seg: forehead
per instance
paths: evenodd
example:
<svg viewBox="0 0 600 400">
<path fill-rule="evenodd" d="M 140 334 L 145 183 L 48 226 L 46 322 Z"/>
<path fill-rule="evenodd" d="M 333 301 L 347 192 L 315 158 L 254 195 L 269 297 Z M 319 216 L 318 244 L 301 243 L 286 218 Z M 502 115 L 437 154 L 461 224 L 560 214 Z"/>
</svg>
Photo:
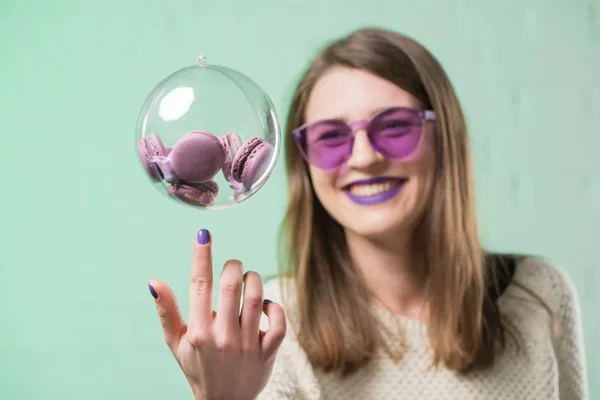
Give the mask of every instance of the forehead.
<svg viewBox="0 0 600 400">
<path fill-rule="evenodd" d="M 333 67 L 320 77 L 313 88 L 308 101 L 305 116 L 306 121 L 335 118 L 347 121 L 367 119 L 382 109 L 393 107 L 400 107 L 421 108 L 420 102 L 412 95 L 391 82 L 363 70 L 340 67 Z"/>
</svg>

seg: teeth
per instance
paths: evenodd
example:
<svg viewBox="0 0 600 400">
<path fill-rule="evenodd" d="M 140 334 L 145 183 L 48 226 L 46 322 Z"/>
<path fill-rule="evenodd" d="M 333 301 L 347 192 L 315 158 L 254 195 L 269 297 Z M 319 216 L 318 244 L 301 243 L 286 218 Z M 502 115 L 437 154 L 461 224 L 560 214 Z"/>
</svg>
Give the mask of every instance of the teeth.
<svg viewBox="0 0 600 400">
<path fill-rule="evenodd" d="M 373 184 L 360 184 L 352 185 L 349 190 L 353 195 L 360 196 L 364 197 L 377 195 L 383 193 L 392 189 L 401 183 L 397 181 L 386 181 L 382 182 Z"/>
</svg>

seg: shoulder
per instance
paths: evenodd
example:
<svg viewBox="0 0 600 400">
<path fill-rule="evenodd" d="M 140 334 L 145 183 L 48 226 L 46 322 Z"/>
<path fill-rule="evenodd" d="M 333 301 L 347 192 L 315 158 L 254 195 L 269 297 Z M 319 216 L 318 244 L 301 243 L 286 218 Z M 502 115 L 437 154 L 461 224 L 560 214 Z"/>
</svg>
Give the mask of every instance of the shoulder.
<svg viewBox="0 0 600 400">
<path fill-rule="evenodd" d="M 515 281 L 531 290 L 555 310 L 560 306 L 561 301 L 577 298 L 577 290 L 570 276 L 566 270 L 544 258 L 535 256 L 528 256 L 520 259 L 517 264 L 514 279 Z"/>
<path fill-rule="evenodd" d="M 515 279 L 537 293 L 548 306 L 554 314 L 552 342 L 554 346 L 558 368 L 560 398 L 587 398 L 586 364 L 579 297 L 573 281 L 566 271 L 544 259 L 538 258 L 528 258 L 521 261 L 517 268 Z"/>
<path fill-rule="evenodd" d="M 534 325 L 540 315 L 546 314 L 543 309 L 551 313 L 550 319 L 555 334 L 562 330 L 561 325 L 579 326 L 581 312 L 578 293 L 573 281 L 567 271 L 555 264 L 544 258 L 535 256 L 522 257 L 517 263 L 514 276 L 501 301 L 501 306 L 509 315 L 520 316 L 522 320 Z M 528 305 L 537 305 L 542 307 L 534 307 L 535 311 Z"/>
</svg>

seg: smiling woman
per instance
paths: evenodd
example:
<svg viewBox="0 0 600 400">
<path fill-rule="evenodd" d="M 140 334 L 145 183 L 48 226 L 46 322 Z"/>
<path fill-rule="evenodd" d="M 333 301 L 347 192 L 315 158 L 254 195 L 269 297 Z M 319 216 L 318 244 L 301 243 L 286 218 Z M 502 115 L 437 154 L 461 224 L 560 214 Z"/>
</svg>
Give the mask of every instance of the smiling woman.
<svg viewBox="0 0 600 400">
<path fill-rule="evenodd" d="M 445 72 L 435 58 L 417 42 L 398 33 L 377 29 L 362 29 L 331 43 L 319 53 L 303 76 L 293 97 L 287 123 L 286 163 L 289 182 L 289 204 L 282 231 L 282 266 L 280 276 L 263 286 L 260 277 L 251 271 L 243 275 L 239 263 L 227 262 L 221 278 L 218 313 L 210 315 L 212 269 L 206 235 L 195 247 L 195 261 L 192 273 L 192 301 L 202 301 L 202 312 L 192 313 L 187 331 L 179 321 L 173 327 L 163 324 L 170 345 L 198 398 L 275 399 L 494 399 L 586 400 L 587 386 L 577 294 L 567 274 L 539 258 L 489 253 L 479 241 L 467 127 L 459 101 Z M 156 280 L 154 288 L 160 313 L 165 321 L 177 315 L 176 302 L 164 285 Z M 268 316 L 259 330 L 260 308 L 264 296 L 270 299 L 262 309 Z"/>
<path fill-rule="evenodd" d="M 328 69 L 315 83 L 305 111 L 306 118 L 309 122 L 295 132 L 295 137 L 309 166 L 310 175 L 315 192 L 321 203 L 333 218 L 352 232 L 364 235 L 376 228 L 382 236 L 400 232 L 406 238 L 412 229 L 407 229 L 421 217 L 425 205 L 430 198 L 433 185 L 435 165 L 434 112 L 424 108 L 422 102 L 390 81 L 364 70 L 343 66 L 335 66 Z M 361 212 L 361 218 L 356 218 L 356 212 Z M 339 100 L 331 101 L 332 96 Z"/>
</svg>

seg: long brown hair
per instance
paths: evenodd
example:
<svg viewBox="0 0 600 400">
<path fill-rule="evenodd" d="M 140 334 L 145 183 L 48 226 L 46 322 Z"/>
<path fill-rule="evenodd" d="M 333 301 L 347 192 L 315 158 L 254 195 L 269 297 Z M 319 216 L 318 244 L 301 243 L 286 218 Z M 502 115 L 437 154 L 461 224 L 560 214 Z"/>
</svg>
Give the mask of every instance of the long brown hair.
<svg viewBox="0 0 600 400">
<path fill-rule="evenodd" d="M 327 372 L 336 371 L 345 376 L 354 372 L 374 358 L 380 347 L 391 354 L 370 304 L 371 296 L 351 262 L 343 229 L 325 210 L 315 195 L 306 165 L 290 137 L 292 129 L 304 124 L 306 104 L 316 82 L 325 71 L 333 66 L 342 66 L 364 70 L 390 81 L 413 95 L 436 114 L 436 145 L 438 168 L 433 196 L 415 233 L 420 248 L 414 249 L 424 256 L 428 276 L 426 290 L 430 311 L 428 333 L 433 352 L 433 365 L 443 364 L 450 369 L 462 372 L 491 365 L 498 349 L 504 347 L 507 330 L 496 301 L 498 293 L 490 288 L 490 282 L 496 280 L 506 257 L 485 254 L 479 241 L 474 200 L 474 190 L 467 127 L 458 99 L 446 74 L 437 60 L 422 46 L 410 38 L 394 32 L 378 29 L 361 29 L 330 44 L 321 51 L 301 78 L 294 94 L 287 119 L 285 152 L 289 189 L 289 204 L 281 231 L 280 274 L 292 278 L 294 298 L 285 300 L 286 307 L 295 307 L 297 318 L 294 324 L 299 342 L 313 365 Z M 288 288 L 283 284 L 284 299 Z"/>
</svg>

